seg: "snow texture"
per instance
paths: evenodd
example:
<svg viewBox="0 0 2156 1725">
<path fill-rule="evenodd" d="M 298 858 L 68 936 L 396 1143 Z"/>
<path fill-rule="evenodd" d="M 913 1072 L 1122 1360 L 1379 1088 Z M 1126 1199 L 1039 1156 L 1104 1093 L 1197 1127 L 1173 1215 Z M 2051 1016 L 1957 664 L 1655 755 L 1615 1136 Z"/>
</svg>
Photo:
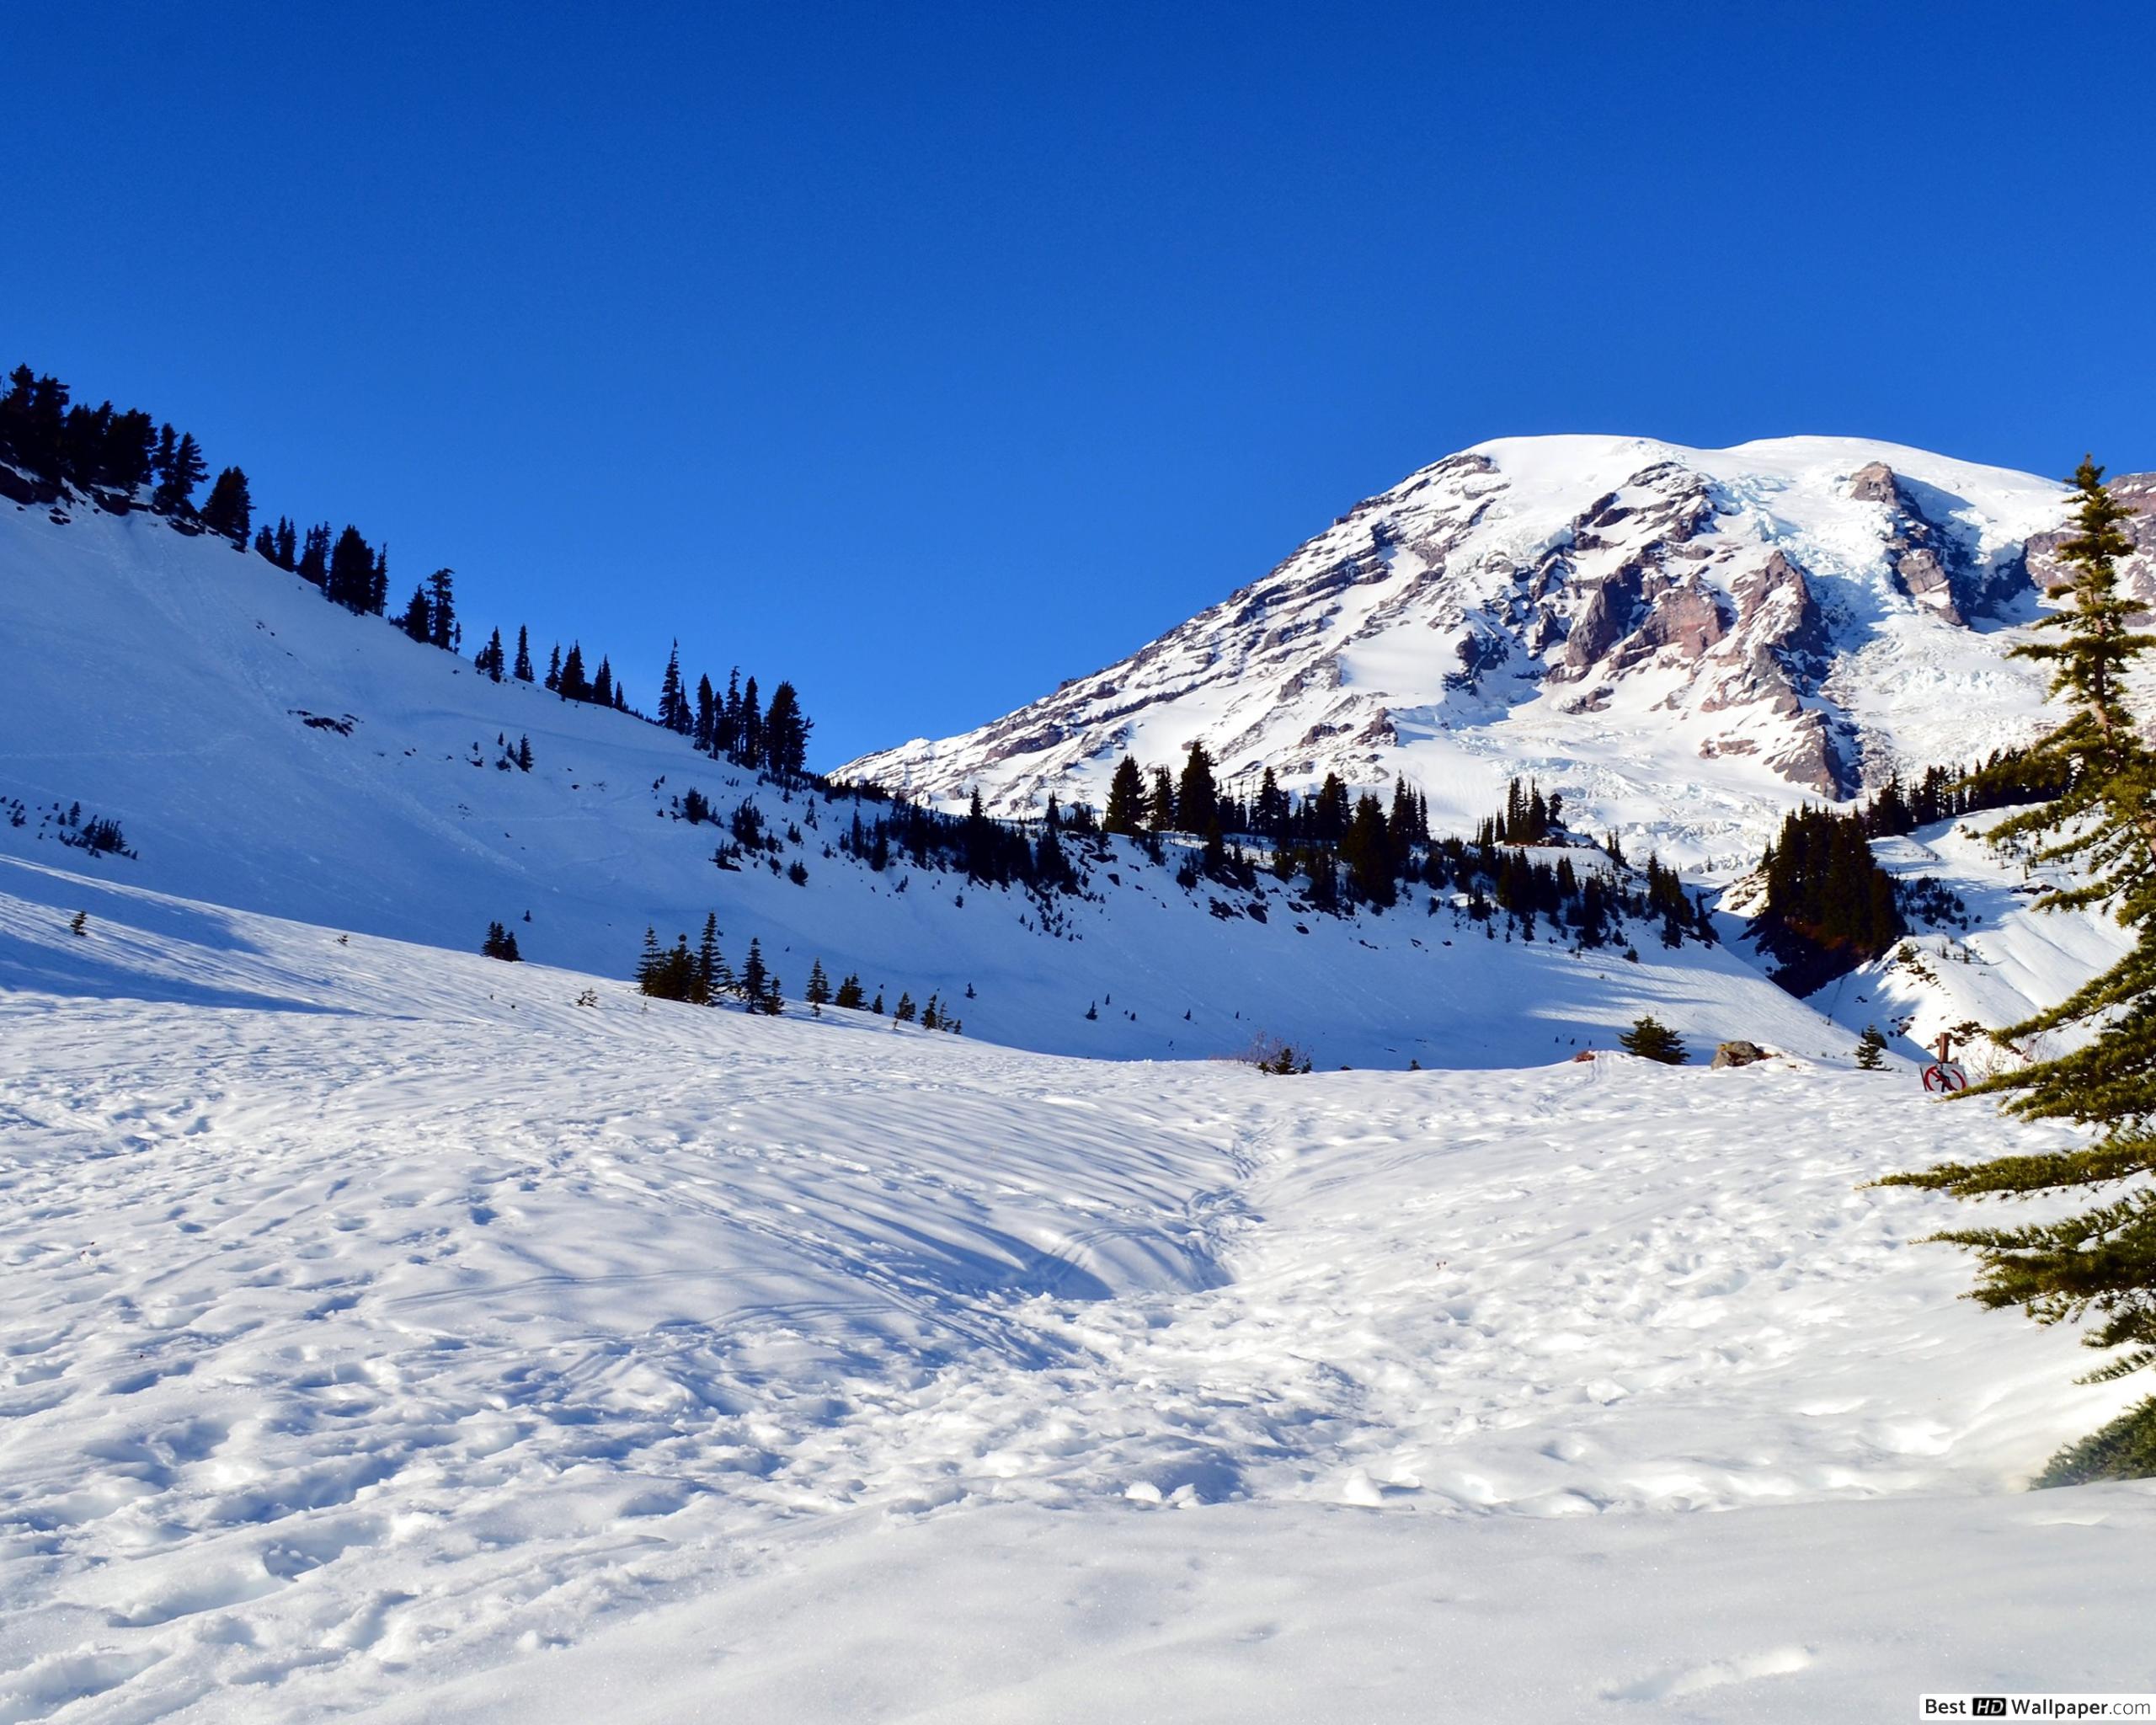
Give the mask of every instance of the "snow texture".
<svg viewBox="0 0 2156 1725">
<path fill-rule="evenodd" d="M 588 979 L 192 904 L 21 862 L 0 863 L 0 1719 L 536 1722 L 620 1719 L 1632 1717 L 1810 1720 L 1893 1714 L 1928 1689 L 2145 1687 L 2156 1493 L 2129 1486 L 2020 1493 L 2049 1452 L 2123 1406 L 2129 1386 L 2073 1389 L 2071 1338 L 1972 1308 L 1957 1254 L 1914 1242 L 1955 1206 L 1861 1183 L 1882 1171 L 2008 1141 L 1984 1105 L 1926 1103 L 1909 1080 L 1783 1059 L 1736 1071 L 1671 1070 L 1614 1056 L 1508 1073 L 1261 1075 L 1239 1065 L 1070 1061 L 846 1015 L 769 1020 L 656 1002 Z"/>
</svg>

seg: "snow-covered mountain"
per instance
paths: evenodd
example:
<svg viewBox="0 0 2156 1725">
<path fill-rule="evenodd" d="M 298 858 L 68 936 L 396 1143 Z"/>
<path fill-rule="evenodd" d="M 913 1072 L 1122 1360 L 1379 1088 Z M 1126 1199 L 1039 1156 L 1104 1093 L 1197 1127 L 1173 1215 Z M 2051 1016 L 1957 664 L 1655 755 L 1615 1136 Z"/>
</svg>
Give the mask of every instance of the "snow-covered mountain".
<svg viewBox="0 0 2156 1725">
<path fill-rule="evenodd" d="M 1770 985 L 1739 951 L 1691 943 L 1671 952 L 1643 926 L 1633 963 L 1612 948 L 1578 956 L 1549 939 L 1520 945 L 1419 900 L 1384 916 L 1320 916 L 1269 876 L 1247 889 L 1187 884 L 1119 839 L 1086 851 L 1085 892 L 1041 900 L 902 862 L 880 873 L 838 845 L 857 813 L 873 820 L 878 805 L 779 788 L 628 715 L 561 701 L 536 685 L 488 681 L 468 663 L 323 601 L 319 590 L 260 558 L 140 510 L 120 516 L 79 503 L 0 507 L 0 628 L 13 667 L 0 684 L 0 854 L 203 903 L 468 952 L 500 920 L 529 959 L 616 978 L 629 974 L 647 926 L 692 937 L 715 913 L 723 953 L 738 964 L 753 937 L 795 999 L 814 961 L 895 1001 L 937 993 L 971 1036 L 1049 1051 L 1130 1058 L 1236 1055 L 1267 1032 L 1334 1065 L 1513 1065 L 1598 1043 L 1647 1009 L 1700 1043 L 1739 1036 L 1817 1056 L 1846 1048 L 1845 1033 Z M 739 805 L 751 802 L 776 848 L 730 868 L 712 862 Z M 79 818 L 116 820 L 133 856 L 99 855 L 66 842 Z M 695 788 L 716 807 L 719 824 L 680 820 L 677 802 Z M 528 738 L 531 771 L 509 763 Z"/>
<path fill-rule="evenodd" d="M 1197 740 L 1246 792 L 1267 766 L 1292 789 L 1337 772 L 1352 786 L 1405 773 L 1429 795 L 1433 818 L 1459 827 L 1490 806 L 1508 777 L 1530 772 L 1563 793 L 1579 820 L 1696 865 L 1742 866 L 1782 811 L 1802 799 L 1844 798 L 1899 768 L 1955 761 L 2029 736 L 2041 709 L 2041 677 L 2004 653 L 2033 612 L 2065 515 L 2063 485 L 1878 441 L 1794 437 L 1709 451 L 1639 438 L 1553 436 L 1493 441 L 1443 460 L 1353 509 L 1263 578 L 1121 661 L 961 737 L 912 743 L 850 762 L 848 774 L 952 804 L 978 787 L 992 813 L 1031 810 L 1051 792 L 1099 801 L 1118 757 L 1173 765 Z M 2145 515 L 2130 583 L 2156 595 L 2156 516 Z M 2119 495 L 2146 510 L 2156 501 L 2156 479 L 2125 479 Z"/>
</svg>

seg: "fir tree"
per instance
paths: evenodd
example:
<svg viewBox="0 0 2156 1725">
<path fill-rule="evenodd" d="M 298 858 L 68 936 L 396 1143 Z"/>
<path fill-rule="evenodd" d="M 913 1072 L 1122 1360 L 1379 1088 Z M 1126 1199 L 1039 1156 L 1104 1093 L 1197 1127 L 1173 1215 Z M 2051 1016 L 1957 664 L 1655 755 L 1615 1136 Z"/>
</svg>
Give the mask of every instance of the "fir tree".
<svg viewBox="0 0 2156 1725">
<path fill-rule="evenodd" d="M 677 640 L 673 643 L 664 676 L 659 697 L 657 718 L 660 725 L 670 730 L 686 733 L 691 729 L 691 722 L 683 695 Z"/>
<path fill-rule="evenodd" d="M 219 472 L 200 514 L 204 526 L 244 547 L 251 528 L 253 507 L 246 475 L 238 467 L 229 467 Z"/>
<path fill-rule="evenodd" d="M 916 1017 L 916 1007 L 909 993 L 903 991 L 893 1014 L 895 1023 L 910 1023 L 915 1021 Z"/>
<path fill-rule="evenodd" d="M 557 641 L 552 648 L 549 669 L 545 677 L 543 686 L 550 692 L 559 692 L 563 664 L 560 649 Z"/>
<path fill-rule="evenodd" d="M 184 513 L 190 511 L 193 490 L 208 474 L 199 446 L 191 434 L 184 434 L 174 441 L 171 426 L 162 430 L 154 465 L 158 482 L 152 503 L 160 511 Z"/>
<path fill-rule="evenodd" d="M 533 769 L 533 755 L 527 734 L 520 736 L 516 758 L 519 769 L 528 773 Z"/>
<path fill-rule="evenodd" d="M 2005 1093 L 2007 1109 L 2025 1118 L 2060 1118 L 2100 1127 L 2104 1135 L 2094 1145 L 2058 1152 L 2012 1154 L 1975 1165 L 1950 1164 L 1887 1180 L 1969 1198 L 2108 1187 L 2156 1172 L 2156 761 L 2126 700 L 2125 672 L 2156 640 L 2128 627 L 2135 606 L 2116 589 L 2116 561 L 2132 549 L 2118 525 L 2128 514 L 2108 493 L 2100 468 L 2086 459 L 2079 469 L 2076 532 L 2057 550 L 2070 576 L 2050 592 L 2063 606 L 2038 622 L 2057 635 L 2013 650 L 2052 666 L 2052 690 L 2071 715 L 2027 750 L 2023 778 L 2061 787 L 2052 799 L 2006 820 L 1990 833 L 1997 841 L 2041 838 L 2037 860 L 2079 864 L 2084 884 L 2051 892 L 2036 902 L 2046 910 L 2106 906 L 2135 938 L 2127 955 L 2058 1005 L 1995 1034 L 2001 1042 L 2068 1025 L 2093 1024 L 2094 1039 L 2070 1053 L 2006 1071 L 1962 1094 Z M 2066 1219 L 2016 1227 L 1956 1229 L 1935 1237 L 1973 1249 L 1980 1268 L 1973 1297 L 1986 1307 L 2019 1306 L 2041 1324 L 2097 1319 L 2082 1339 L 2093 1348 L 2124 1350 L 2089 1377 L 2109 1381 L 2156 1363 L 2156 1194 L 2143 1183 Z M 2115 1458 L 2137 1452 L 2132 1433 L 2107 1429 L 2089 1444 Z M 2156 1400 L 2127 1417 L 2143 1421 L 2140 1454 L 2156 1450 Z"/>
<path fill-rule="evenodd" d="M 527 628 L 520 624 L 518 630 L 516 651 L 512 674 L 515 680 L 529 684 L 534 681 L 534 668 L 529 649 Z"/>
<path fill-rule="evenodd" d="M 715 912 L 708 912 L 698 946 L 696 960 L 697 979 L 707 1000 L 714 999 L 732 980 L 718 947 Z"/>
<path fill-rule="evenodd" d="M 863 1007 L 865 1000 L 864 991 L 857 974 L 849 973 L 839 984 L 832 1003 L 841 1008 L 857 1010 Z"/>
<path fill-rule="evenodd" d="M 1166 833 L 1177 830 L 1177 820 L 1173 782 L 1166 767 L 1156 767 L 1154 772 L 1148 814 L 1148 825 L 1154 833 Z"/>
<path fill-rule="evenodd" d="M 1142 771 L 1134 758 L 1126 753 L 1115 767 L 1107 792 L 1102 825 L 1105 832 L 1135 838 L 1140 836 L 1146 820 L 1145 790 Z"/>
<path fill-rule="evenodd" d="M 398 627 L 417 644 L 424 644 L 430 639 L 430 621 L 426 595 L 423 589 L 416 587 L 405 611 L 398 620 Z"/>
<path fill-rule="evenodd" d="M 832 990 L 819 959 L 814 961 L 803 997 L 810 1007 L 814 1014 L 819 1017 L 822 1006 L 832 1001 Z"/>
<path fill-rule="evenodd" d="M 1860 1037 L 1855 1053 L 1856 1065 L 1862 1071 L 1881 1071 L 1884 1063 L 1883 1058 L 1888 1045 L 1887 1039 L 1876 1025 L 1868 1025 Z"/>
<path fill-rule="evenodd" d="M 1645 1059 L 1671 1065 L 1684 1065 L 1689 1057 L 1678 1035 L 1650 1015 L 1643 1015 L 1619 1037 L 1620 1044 L 1625 1051 Z"/>
<path fill-rule="evenodd" d="M 446 567 L 436 569 L 428 579 L 431 644 L 445 650 L 456 650 L 456 620 L 453 595 L 453 570 Z"/>
<path fill-rule="evenodd" d="M 782 782 L 798 778 L 804 772 L 808 740 L 814 724 L 802 709 L 798 693 L 790 681 L 782 681 L 774 691 L 762 724 L 762 766 Z"/>
<path fill-rule="evenodd" d="M 370 609 L 376 559 L 356 526 L 348 525 L 339 536 L 328 556 L 323 592 L 328 599 L 359 614 Z"/>
</svg>

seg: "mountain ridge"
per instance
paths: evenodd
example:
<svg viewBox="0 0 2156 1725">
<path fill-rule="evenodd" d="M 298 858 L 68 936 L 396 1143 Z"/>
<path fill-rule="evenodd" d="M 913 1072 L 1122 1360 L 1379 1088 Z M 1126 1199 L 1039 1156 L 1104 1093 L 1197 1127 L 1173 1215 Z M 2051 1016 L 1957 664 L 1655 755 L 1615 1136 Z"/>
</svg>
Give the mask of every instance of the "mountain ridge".
<svg viewBox="0 0 2156 1725">
<path fill-rule="evenodd" d="M 2021 742 L 2041 723 L 2042 678 L 2004 653 L 2034 615 L 2064 514 L 2063 485 L 1876 440 L 1768 438 L 1715 451 L 1643 438 L 1566 435 L 1492 440 L 1434 462 L 1354 505 L 1261 578 L 1118 660 L 972 731 L 863 755 L 838 772 L 951 805 L 978 789 L 991 813 L 1036 811 L 1049 793 L 1099 802 L 1117 757 L 1173 765 L 1193 740 L 1204 741 L 1225 780 L 1246 791 L 1268 766 L 1287 788 L 1310 788 L 1329 772 L 1363 785 L 1404 773 L 1428 795 L 1434 817 L 1462 825 L 1516 773 L 1540 774 L 1581 815 L 1695 867 L 1736 870 L 1785 810 L 1805 800 L 1843 800 L 1892 775 Z M 2143 513 L 2129 585 L 2156 594 L 2156 518 Z M 2145 512 L 2156 485 L 2130 475 L 2121 492 Z"/>
</svg>

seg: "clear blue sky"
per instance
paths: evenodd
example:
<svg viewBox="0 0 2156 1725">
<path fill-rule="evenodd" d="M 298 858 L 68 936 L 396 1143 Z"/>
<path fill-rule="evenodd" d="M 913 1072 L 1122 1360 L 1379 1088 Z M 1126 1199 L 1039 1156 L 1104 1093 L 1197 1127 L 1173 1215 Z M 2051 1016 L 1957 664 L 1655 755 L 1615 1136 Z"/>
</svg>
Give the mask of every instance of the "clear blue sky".
<svg viewBox="0 0 2156 1725">
<path fill-rule="evenodd" d="M 611 654 L 647 705 L 671 633 L 692 665 L 792 676 L 819 722 L 814 761 L 980 721 L 1115 657 L 1260 573 L 1356 499 L 1453 449 L 1499 434 L 1622 430 L 1705 445 L 1802 431 L 1875 435 L 2058 474 L 2088 447 L 2117 470 L 2156 467 L 2151 13 L 2071 5 L 1018 6 L 97 5 L 0 7 L 0 154 L 9 196 L 0 262 L 0 350 L 173 420 L 252 475 L 259 506 L 387 537 L 399 590 L 437 563 L 456 567 L 470 622 L 518 622 Z"/>
</svg>

